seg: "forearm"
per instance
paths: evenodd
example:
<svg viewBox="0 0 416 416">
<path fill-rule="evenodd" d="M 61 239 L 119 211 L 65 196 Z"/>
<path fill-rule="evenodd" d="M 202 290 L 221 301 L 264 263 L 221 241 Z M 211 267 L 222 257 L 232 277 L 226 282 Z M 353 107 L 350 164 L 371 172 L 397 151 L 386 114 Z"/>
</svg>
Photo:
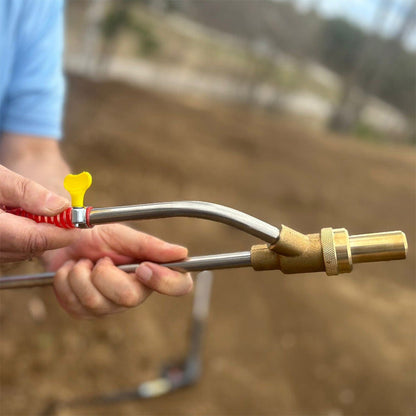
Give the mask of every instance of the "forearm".
<svg viewBox="0 0 416 416">
<path fill-rule="evenodd" d="M 59 145 L 59 141 L 53 139 L 9 133 L 4 133 L 0 141 L 0 163 L 15 172 L 16 172 L 41 184 L 50 190 L 67 197 L 67 195 L 63 187 L 63 179 L 70 171 L 69 167 L 62 156 Z"/>
</svg>

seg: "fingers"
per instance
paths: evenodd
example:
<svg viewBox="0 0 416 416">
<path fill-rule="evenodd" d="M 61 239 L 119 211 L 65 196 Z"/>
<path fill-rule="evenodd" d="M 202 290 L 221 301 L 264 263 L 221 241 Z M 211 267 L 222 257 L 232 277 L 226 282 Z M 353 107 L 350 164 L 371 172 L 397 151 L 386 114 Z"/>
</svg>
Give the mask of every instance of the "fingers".
<svg viewBox="0 0 416 416">
<path fill-rule="evenodd" d="M 20 207 L 29 212 L 39 215 L 55 215 L 66 209 L 70 205 L 68 200 L 51 192 L 35 182 L 13 172 L 1 165 L 0 166 L 0 204 L 13 207 Z"/>
<path fill-rule="evenodd" d="M 136 270 L 136 276 L 143 284 L 159 293 L 172 296 L 180 296 L 189 293 L 193 287 L 193 281 L 189 273 L 183 274 L 153 263 L 145 262 L 140 265 Z"/>
<path fill-rule="evenodd" d="M 59 228 L 49 224 L 37 224 L 31 220 L 0 212 L 0 261 L 18 261 L 37 256 L 48 250 L 54 249 L 66 246 L 76 240 L 77 236 L 77 230 L 67 230 Z"/>
<path fill-rule="evenodd" d="M 182 274 L 154 263 L 146 262 L 139 266 L 135 274 L 127 274 L 116 267 L 113 262 L 125 263 L 139 259 L 160 262 L 164 262 L 182 259 L 187 256 L 187 248 L 173 245 L 151 236 L 121 225 L 113 224 L 106 226 L 98 226 L 93 229 L 78 232 L 79 238 L 67 251 L 69 258 L 76 259 L 86 255 L 90 259 L 64 265 L 58 272 L 55 279 L 55 288 L 58 299 L 63 307 L 72 315 L 82 317 L 100 316 L 139 305 L 155 290 L 159 293 L 174 296 L 179 296 L 190 292 L 193 286 L 192 280 L 189 274 Z M 100 259 L 95 266 L 90 262 Z"/>
<path fill-rule="evenodd" d="M 120 306 L 115 304 L 105 297 L 93 284 L 91 274 L 92 276 L 93 265 L 91 261 L 85 259 L 79 261 L 72 269 L 69 274 L 68 281 L 69 286 L 79 302 L 90 314 L 97 316 L 119 311 Z"/>
<path fill-rule="evenodd" d="M 104 258 L 95 265 L 89 260 L 84 259 L 77 262 L 70 261 L 64 264 L 57 272 L 54 279 L 54 289 L 59 302 L 64 309 L 71 315 L 75 317 L 88 318 L 115 313 L 140 304 L 150 295 L 151 290 L 138 282 L 134 275 L 127 274 L 116 268 L 110 259 Z"/>
<path fill-rule="evenodd" d="M 68 261 L 57 271 L 54 277 L 53 284 L 54 291 L 58 301 L 64 310 L 65 310 L 71 315 L 75 317 L 86 317 L 90 314 L 88 310 L 82 306 L 78 298 L 73 291 L 68 281 L 69 274 L 75 265 L 75 261 Z"/>
<path fill-rule="evenodd" d="M 97 264 L 94 269 L 92 276 L 92 282 L 101 293 L 117 305 L 121 305 L 125 307 L 135 307 L 142 303 L 151 293 L 151 289 L 141 284 L 133 274 L 128 274 L 117 268 L 109 258 L 102 258 Z"/>
<path fill-rule="evenodd" d="M 101 241 L 106 243 L 108 250 L 115 251 L 133 259 L 142 259 L 157 262 L 166 262 L 183 259 L 187 256 L 188 252 L 186 248 L 181 246 L 168 243 L 153 236 L 149 235 L 119 224 L 113 224 L 109 225 L 103 225 L 92 230 L 97 233 L 97 238 Z"/>
<path fill-rule="evenodd" d="M 0 262 L 17 261 L 38 256 L 47 250 L 63 247 L 74 241 L 75 235 L 73 231 L 64 230 L 47 224 L 37 224 L 31 220 L 8 214 L 0 209 Z M 51 192 L 35 182 L 15 173 L 0 165 L 0 206 L 20 207 L 29 212 L 39 215 L 53 215 L 57 214 L 69 206 L 69 201 Z"/>
</svg>

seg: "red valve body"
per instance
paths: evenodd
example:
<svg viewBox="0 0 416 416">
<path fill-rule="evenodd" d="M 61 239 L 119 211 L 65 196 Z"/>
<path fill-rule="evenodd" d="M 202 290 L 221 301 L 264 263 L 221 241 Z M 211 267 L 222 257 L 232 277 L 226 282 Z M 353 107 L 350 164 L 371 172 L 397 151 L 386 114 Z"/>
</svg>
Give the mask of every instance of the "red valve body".
<svg viewBox="0 0 416 416">
<path fill-rule="evenodd" d="M 5 212 L 15 215 L 23 217 L 28 218 L 38 223 L 45 223 L 54 225 L 58 227 L 67 229 L 76 228 L 72 222 L 72 208 L 69 208 L 57 215 L 53 216 L 46 216 L 36 215 L 28 212 L 20 208 L 14 208 L 10 209 L 6 209 Z"/>
</svg>

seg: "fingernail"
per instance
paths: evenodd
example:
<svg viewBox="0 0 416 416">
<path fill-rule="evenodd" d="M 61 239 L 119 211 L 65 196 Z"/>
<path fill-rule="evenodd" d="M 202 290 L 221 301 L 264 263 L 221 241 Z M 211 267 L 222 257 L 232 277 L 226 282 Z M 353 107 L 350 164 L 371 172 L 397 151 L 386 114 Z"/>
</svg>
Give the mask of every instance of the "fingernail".
<svg viewBox="0 0 416 416">
<path fill-rule="evenodd" d="M 147 282 L 151 279 L 153 272 L 148 266 L 144 265 L 140 265 L 136 270 L 136 274 L 139 279 L 144 282 Z"/>
<path fill-rule="evenodd" d="M 53 193 L 49 193 L 46 198 L 45 208 L 53 213 L 60 211 L 61 211 L 66 208 L 70 205 L 68 200 Z"/>
</svg>

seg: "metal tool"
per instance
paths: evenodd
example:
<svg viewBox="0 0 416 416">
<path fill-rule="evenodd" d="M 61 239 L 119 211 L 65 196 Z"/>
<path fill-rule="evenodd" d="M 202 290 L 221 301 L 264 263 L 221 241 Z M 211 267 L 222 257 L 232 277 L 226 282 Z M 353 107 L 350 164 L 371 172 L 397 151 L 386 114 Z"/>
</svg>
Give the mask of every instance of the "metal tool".
<svg viewBox="0 0 416 416">
<path fill-rule="evenodd" d="M 318 233 L 305 235 L 284 225 L 276 227 L 247 214 L 228 207 L 207 202 L 193 201 L 179 201 L 148 204 L 101 208 L 75 206 L 54 217 L 37 216 L 26 212 L 19 208 L 8 210 L 9 213 L 26 217 L 38 222 L 43 222 L 66 228 L 89 228 L 95 225 L 115 222 L 173 217 L 194 217 L 224 223 L 263 240 L 267 244 L 253 245 L 249 251 L 200 256 L 163 264 L 165 266 L 180 271 L 194 271 L 246 267 L 251 267 L 255 270 L 280 270 L 286 274 L 320 272 L 324 271 L 328 276 L 351 272 L 355 263 L 395 260 L 406 258 L 408 248 L 405 233 L 398 231 L 354 235 L 350 236 L 345 228 L 324 228 Z M 54 273 L 45 273 L 35 275 L 13 276 L 0 278 L 0 289 L 6 289 L 48 285 L 52 284 Z M 83 204 L 83 194 L 92 181 L 84 171 L 81 175 L 72 175 L 75 179 L 69 181 L 71 186 L 69 190 L 73 199 L 79 205 Z M 134 272 L 138 264 L 117 266 L 127 272 Z M 75 180 L 78 176 L 82 179 L 80 184 Z"/>
</svg>

